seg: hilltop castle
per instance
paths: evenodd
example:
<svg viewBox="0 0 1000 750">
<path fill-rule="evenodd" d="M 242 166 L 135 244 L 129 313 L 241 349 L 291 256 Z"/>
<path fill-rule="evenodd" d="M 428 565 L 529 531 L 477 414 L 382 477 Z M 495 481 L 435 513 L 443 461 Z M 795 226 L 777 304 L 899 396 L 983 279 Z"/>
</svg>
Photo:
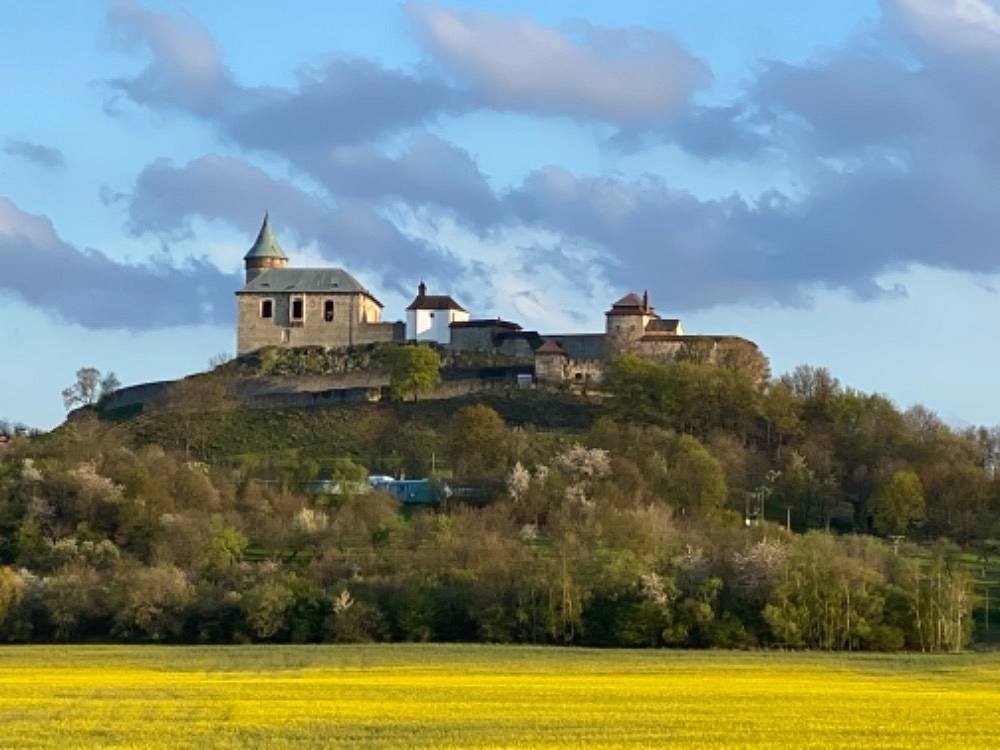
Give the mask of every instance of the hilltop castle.
<svg viewBox="0 0 1000 750">
<path fill-rule="evenodd" d="M 552 335 L 523 330 L 519 324 L 499 319 L 473 319 L 467 310 L 448 295 L 429 295 L 422 281 L 416 296 L 406 310 L 406 321 L 388 322 L 382 320 L 383 304 L 346 271 L 338 268 L 288 268 L 288 259 L 274 235 L 269 218 L 266 214 L 255 242 L 245 256 L 246 283 L 237 293 L 237 353 L 242 355 L 267 346 L 341 348 L 370 343 L 420 341 L 433 342 L 454 350 L 496 353 L 534 361 L 536 380 L 551 384 L 600 382 L 607 362 L 628 352 L 654 361 L 671 361 L 682 355 L 702 361 L 716 362 L 731 356 L 763 359 L 754 343 L 738 336 L 685 335 L 680 320 L 659 317 L 646 295 L 628 294 L 612 304 L 607 313 L 604 333 Z"/>
</svg>

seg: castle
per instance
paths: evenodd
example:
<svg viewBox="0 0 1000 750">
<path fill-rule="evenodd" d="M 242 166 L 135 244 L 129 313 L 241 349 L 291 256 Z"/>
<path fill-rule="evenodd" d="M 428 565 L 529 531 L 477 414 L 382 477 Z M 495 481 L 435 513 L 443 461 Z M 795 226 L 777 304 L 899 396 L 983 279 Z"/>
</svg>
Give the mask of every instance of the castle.
<svg viewBox="0 0 1000 750">
<path fill-rule="evenodd" d="M 524 330 L 519 324 L 499 319 L 473 319 L 467 310 L 448 295 L 429 295 L 423 281 L 406 312 L 406 321 L 383 322 L 383 304 L 346 271 L 336 268 L 288 268 L 288 258 L 275 237 L 267 214 L 258 235 L 245 257 L 245 284 L 237 293 L 237 353 L 241 355 L 269 346 L 291 347 L 320 346 L 333 349 L 380 342 L 432 342 L 453 350 L 501 354 L 533 362 L 537 381 L 544 384 L 599 383 L 608 361 L 627 353 L 663 363 L 685 357 L 711 363 L 738 356 L 743 362 L 763 358 L 753 342 L 735 335 L 685 335 L 680 320 L 659 317 L 646 295 L 628 294 L 610 305 L 604 333 L 553 335 Z"/>
</svg>

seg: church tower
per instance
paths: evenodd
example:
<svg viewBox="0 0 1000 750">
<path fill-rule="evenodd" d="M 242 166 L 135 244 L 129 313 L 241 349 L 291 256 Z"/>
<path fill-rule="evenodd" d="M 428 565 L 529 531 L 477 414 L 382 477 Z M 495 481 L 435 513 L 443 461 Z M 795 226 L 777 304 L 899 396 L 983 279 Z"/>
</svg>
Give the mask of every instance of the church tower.
<svg viewBox="0 0 1000 750">
<path fill-rule="evenodd" d="M 275 268 L 285 268 L 288 264 L 288 258 L 280 246 L 271 228 L 269 214 L 265 213 L 264 219 L 256 240 L 253 245 L 244 257 L 247 284 L 258 276 L 265 270 Z"/>
</svg>

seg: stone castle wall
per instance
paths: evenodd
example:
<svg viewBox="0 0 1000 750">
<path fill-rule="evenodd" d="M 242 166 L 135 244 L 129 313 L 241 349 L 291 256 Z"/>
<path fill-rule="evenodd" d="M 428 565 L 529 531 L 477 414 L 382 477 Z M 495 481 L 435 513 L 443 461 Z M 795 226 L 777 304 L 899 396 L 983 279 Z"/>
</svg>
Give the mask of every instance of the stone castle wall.
<svg viewBox="0 0 1000 750">
<path fill-rule="evenodd" d="M 333 295 L 318 293 L 293 294 L 271 293 L 238 294 L 237 303 L 237 354 L 243 354 L 268 346 L 294 347 L 317 346 L 336 348 L 368 343 L 402 341 L 406 333 L 403 324 L 380 322 L 380 309 L 368 296 L 357 294 L 341 294 Z M 292 321 L 291 316 L 291 299 L 302 296 L 304 303 L 303 321 Z M 260 316 L 261 302 L 267 299 L 273 300 L 273 316 L 265 319 Z M 334 302 L 334 314 L 331 322 L 324 319 L 324 306 L 327 299 Z"/>
</svg>

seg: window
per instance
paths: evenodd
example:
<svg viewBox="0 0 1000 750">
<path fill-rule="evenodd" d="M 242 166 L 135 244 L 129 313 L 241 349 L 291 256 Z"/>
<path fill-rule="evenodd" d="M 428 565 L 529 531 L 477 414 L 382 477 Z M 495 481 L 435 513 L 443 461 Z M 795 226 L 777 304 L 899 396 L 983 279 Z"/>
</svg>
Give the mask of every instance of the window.
<svg viewBox="0 0 1000 750">
<path fill-rule="evenodd" d="M 266 319 L 273 318 L 273 300 L 269 299 L 263 299 L 260 304 L 260 317 Z"/>
<path fill-rule="evenodd" d="M 300 297 L 298 298 L 293 298 L 291 304 L 291 320 L 296 321 L 302 321 L 304 317 L 304 300 Z"/>
<path fill-rule="evenodd" d="M 331 299 L 329 299 L 324 301 L 324 319 L 327 323 L 333 321 L 334 317 L 334 301 Z"/>
</svg>

